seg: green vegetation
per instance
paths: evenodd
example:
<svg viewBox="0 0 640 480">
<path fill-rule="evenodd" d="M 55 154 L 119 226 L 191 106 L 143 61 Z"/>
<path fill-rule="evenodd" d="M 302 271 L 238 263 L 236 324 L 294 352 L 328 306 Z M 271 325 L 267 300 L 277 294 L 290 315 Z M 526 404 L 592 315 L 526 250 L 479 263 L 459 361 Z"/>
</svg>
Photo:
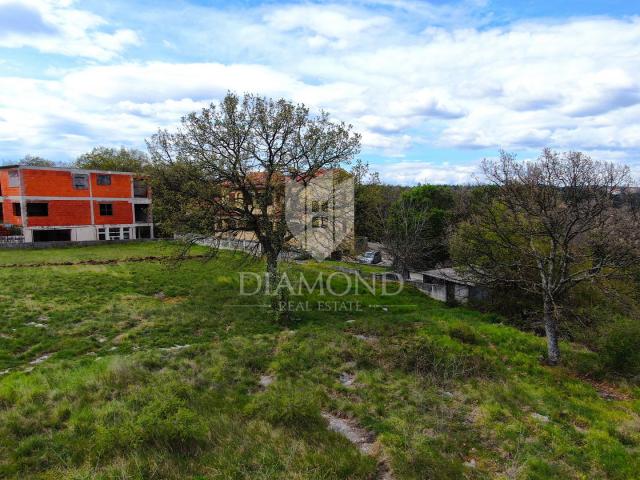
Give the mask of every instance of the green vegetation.
<svg viewBox="0 0 640 480">
<path fill-rule="evenodd" d="M 77 246 L 65 248 L 35 249 L 0 249 L 0 265 L 39 265 L 45 263 L 51 264 L 66 263 L 75 263 L 91 261 L 100 261 L 123 260 L 148 256 L 167 257 L 167 258 L 175 256 L 177 252 L 176 246 L 170 243 L 154 242 L 155 243 L 134 242 L 120 247 L 108 244 L 85 246 Z M 189 253 L 193 255 L 203 254 L 207 251 L 203 248 L 195 248 Z"/>
<path fill-rule="evenodd" d="M 264 265 L 237 254 L 223 252 L 214 260 L 119 262 L 111 264 L 0 268 L 0 372 L 9 371 L 0 376 L 0 477 L 17 479 L 214 478 L 375 478 L 376 460 L 362 454 L 341 435 L 328 431 L 321 411 L 350 417 L 377 436 L 396 479 L 441 478 L 599 478 L 636 479 L 640 470 L 640 388 L 622 383 L 585 380 L 601 367 L 595 353 L 564 343 L 565 366 L 550 368 L 539 361 L 545 351 L 545 340 L 501 324 L 497 317 L 463 308 L 449 308 L 409 288 L 395 297 L 375 297 L 362 288 L 334 301 L 360 303 L 360 311 L 296 311 L 294 323 L 282 328 L 269 319 L 267 298 L 239 295 L 239 271 L 264 272 Z M 2 264 L 42 262 L 51 259 L 74 261 L 171 255 L 171 246 L 159 242 L 71 249 L 0 251 Z M 285 265 L 289 276 L 336 272 L 334 262 Z M 335 291 L 348 287 L 345 275 L 335 275 Z M 356 375 L 352 386 L 341 384 L 340 374 Z M 262 375 L 273 376 L 273 384 L 263 388 L 259 382 Z M 315 293 L 293 301 L 326 301 Z"/>
<path fill-rule="evenodd" d="M 99 146 L 86 153 L 79 156 L 73 165 L 77 168 L 141 173 L 148 169 L 149 165 L 149 160 L 146 153 L 136 149 L 129 149 L 122 147 L 118 149 L 101 146 Z"/>
<path fill-rule="evenodd" d="M 631 376 L 640 377 L 640 351 L 638 347 L 640 344 L 640 322 L 627 318 L 618 318 L 606 325 L 601 325 L 597 343 L 598 348 L 601 353 L 604 365 L 608 370 L 617 372 Z"/>
</svg>

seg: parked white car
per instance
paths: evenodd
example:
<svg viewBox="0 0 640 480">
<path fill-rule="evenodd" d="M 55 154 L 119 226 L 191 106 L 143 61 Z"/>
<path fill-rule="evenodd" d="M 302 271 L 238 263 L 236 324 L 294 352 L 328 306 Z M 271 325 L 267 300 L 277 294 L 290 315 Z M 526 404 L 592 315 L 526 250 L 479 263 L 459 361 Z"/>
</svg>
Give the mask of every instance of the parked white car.
<svg viewBox="0 0 640 480">
<path fill-rule="evenodd" d="M 380 251 L 368 251 L 363 254 L 357 258 L 359 263 L 368 264 L 379 264 L 382 260 L 382 256 Z"/>
</svg>

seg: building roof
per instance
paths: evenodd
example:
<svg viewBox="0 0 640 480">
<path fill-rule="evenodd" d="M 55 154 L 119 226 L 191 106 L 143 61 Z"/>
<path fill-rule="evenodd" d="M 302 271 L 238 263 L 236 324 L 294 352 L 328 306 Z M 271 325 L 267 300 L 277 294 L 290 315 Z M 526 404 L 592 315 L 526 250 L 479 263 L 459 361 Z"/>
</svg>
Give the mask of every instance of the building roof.
<svg viewBox="0 0 640 480">
<path fill-rule="evenodd" d="M 93 173 L 104 174 L 125 175 L 129 175 L 142 177 L 149 176 L 143 173 L 134 172 L 116 171 L 89 169 L 84 169 L 72 167 L 41 166 L 33 166 L 17 164 L 13 165 L 0 165 L 0 170 L 7 169 L 37 170 L 43 170 L 66 171 L 80 173 Z"/>
<path fill-rule="evenodd" d="M 476 282 L 468 275 L 464 275 L 456 271 L 452 268 L 443 268 L 439 269 L 436 269 L 419 272 L 424 275 L 434 278 L 459 284 L 463 285 L 472 286 L 476 286 Z"/>
</svg>

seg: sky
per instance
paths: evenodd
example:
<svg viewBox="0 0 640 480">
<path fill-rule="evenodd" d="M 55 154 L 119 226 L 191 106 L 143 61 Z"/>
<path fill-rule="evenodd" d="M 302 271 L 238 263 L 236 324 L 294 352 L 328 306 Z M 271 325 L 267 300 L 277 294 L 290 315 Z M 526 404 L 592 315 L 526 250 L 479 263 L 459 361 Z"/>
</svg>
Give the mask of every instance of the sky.
<svg viewBox="0 0 640 480">
<path fill-rule="evenodd" d="M 398 0 L 318 2 L 209 1 L 205 0 L 151 1 L 0 0 L 0 162 L 12 163 L 29 153 L 65 163 L 98 145 L 145 149 L 145 140 L 159 128 L 177 128 L 182 115 L 217 101 L 229 90 L 285 98 L 308 105 L 313 111 L 328 110 L 334 119 L 351 123 L 362 136 L 361 156 L 386 182 L 401 184 L 474 182 L 481 159 L 496 157 L 501 149 L 516 153 L 520 159 L 535 159 L 543 148 L 585 151 L 597 159 L 628 164 L 640 177 L 640 0 L 463 0 L 458 2 Z"/>
</svg>

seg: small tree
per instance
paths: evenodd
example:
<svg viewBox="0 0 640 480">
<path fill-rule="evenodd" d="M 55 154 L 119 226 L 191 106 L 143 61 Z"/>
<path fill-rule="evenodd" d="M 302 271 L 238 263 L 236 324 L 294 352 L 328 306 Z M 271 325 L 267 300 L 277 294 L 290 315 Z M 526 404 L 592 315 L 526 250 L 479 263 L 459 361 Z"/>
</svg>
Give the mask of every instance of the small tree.
<svg viewBox="0 0 640 480">
<path fill-rule="evenodd" d="M 355 227 L 356 235 L 366 237 L 370 241 L 383 242 L 385 237 L 386 223 L 391 206 L 395 203 L 407 187 L 380 184 L 376 176 L 371 178 L 367 183 L 356 183 L 355 188 Z"/>
<path fill-rule="evenodd" d="M 500 160 L 483 162 L 483 172 L 494 189 L 485 189 L 484 200 L 477 198 L 471 218 L 460 225 L 450 242 L 455 263 L 485 285 L 496 286 L 514 286 L 536 296 L 541 304 L 545 331 L 548 343 L 548 362 L 555 365 L 559 360 L 557 307 L 562 305 L 568 292 L 580 283 L 622 273 L 637 260 L 634 252 L 638 245 L 639 224 L 633 221 L 626 207 L 615 205 L 615 198 L 630 182 L 629 168 L 593 160 L 580 152 L 557 153 L 547 149 L 534 162 L 518 162 L 513 155 L 501 151 Z"/>
<path fill-rule="evenodd" d="M 418 209 L 417 202 L 413 199 L 402 196 L 390 209 L 385 224 L 384 244 L 393 257 L 393 265 L 396 271 L 401 274 L 404 279 L 410 279 L 410 267 L 414 267 L 424 255 L 429 244 L 425 241 L 428 233 L 428 216 Z"/>
<path fill-rule="evenodd" d="M 154 197 L 164 223 L 177 233 L 203 236 L 209 238 L 249 235 L 259 243 L 261 252 L 266 259 L 269 285 L 279 285 L 278 258 L 289 238 L 282 197 L 285 181 L 305 181 L 312 178 L 324 169 L 337 167 L 342 162 L 350 161 L 359 151 L 360 136 L 352 132 L 352 126 L 330 121 L 325 111 L 313 117 L 306 106 L 283 100 L 273 100 L 248 94 L 241 98 L 229 92 L 219 105 L 212 104 L 198 113 L 193 112 L 183 118 L 181 127 L 175 132 L 160 131 L 147 142 L 153 164 Z M 285 290 L 280 290 L 280 301 L 274 297 L 272 304 L 281 319 L 287 315 L 283 305 Z"/>
<path fill-rule="evenodd" d="M 446 235 L 449 223 L 452 219 L 454 200 L 452 189 L 446 186 L 422 185 L 402 192 L 399 199 L 394 202 L 387 211 L 379 212 L 384 224 L 384 244 L 393 256 L 394 266 L 403 277 L 408 279 L 410 268 L 417 269 L 431 267 L 448 259 Z"/>
<path fill-rule="evenodd" d="M 56 163 L 52 161 L 39 156 L 33 156 L 28 154 L 24 158 L 20 160 L 19 164 L 24 166 L 41 167 L 55 167 Z"/>
<path fill-rule="evenodd" d="M 74 164 L 76 168 L 141 173 L 149 166 L 149 157 L 143 152 L 136 149 L 128 149 L 124 147 L 118 149 L 101 146 L 94 148 L 89 152 L 79 156 Z"/>
</svg>

